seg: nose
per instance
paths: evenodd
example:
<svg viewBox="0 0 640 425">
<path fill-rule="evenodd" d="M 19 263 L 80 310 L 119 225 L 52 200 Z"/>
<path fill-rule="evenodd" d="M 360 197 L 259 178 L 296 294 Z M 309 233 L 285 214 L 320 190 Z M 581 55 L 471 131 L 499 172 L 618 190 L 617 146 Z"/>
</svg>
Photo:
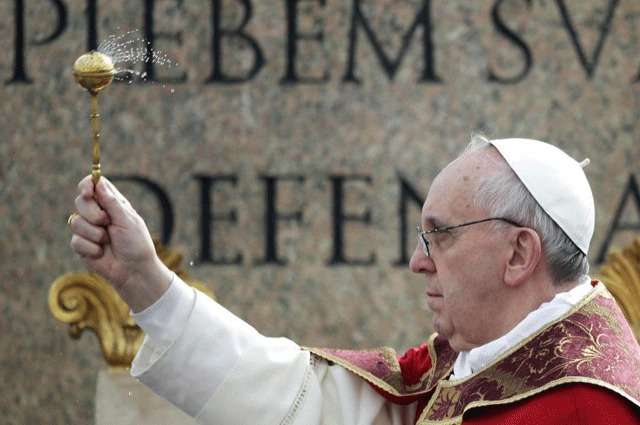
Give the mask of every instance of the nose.
<svg viewBox="0 0 640 425">
<path fill-rule="evenodd" d="M 412 255 L 409 263 L 409 267 L 412 272 L 417 273 L 432 273 L 436 271 L 435 265 L 432 258 L 425 255 L 421 247 L 417 245 Z"/>
</svg>

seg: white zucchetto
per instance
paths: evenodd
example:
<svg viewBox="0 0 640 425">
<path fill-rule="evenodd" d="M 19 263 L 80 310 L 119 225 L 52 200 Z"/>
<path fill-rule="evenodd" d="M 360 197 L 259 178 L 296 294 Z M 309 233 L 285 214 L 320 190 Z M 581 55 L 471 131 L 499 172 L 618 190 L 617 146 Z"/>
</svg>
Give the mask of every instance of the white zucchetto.
<svg viewBox="0 0 640 425">
<path fill-rule="evenodd" d="M 489 141 L 498 151 L 541 207 L 577 246 L 586 256 L 594 230 L 595 220 L 595 211 L 593 195 L 585 174 L 582 168 L 589 163 L 588 159 L 579 163 L 560 149 L 550 144 L 532 139 L 510 138 Z"/>
</svg>

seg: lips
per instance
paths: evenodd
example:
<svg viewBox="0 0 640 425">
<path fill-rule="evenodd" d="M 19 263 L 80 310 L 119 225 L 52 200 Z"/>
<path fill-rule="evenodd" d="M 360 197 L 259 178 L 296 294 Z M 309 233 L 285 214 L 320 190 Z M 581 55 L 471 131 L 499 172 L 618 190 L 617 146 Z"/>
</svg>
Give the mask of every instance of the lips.
<svg viewBox="0 0 640 425">
<path fill-rule="evenodd" d="M 429 309 L 434 312 L 438 312 L 442 309 L 443 305 L 443 296 L 440 294 L 435 292 L 427 291 L 426 294 L 426 303 Z"/>
</svg>

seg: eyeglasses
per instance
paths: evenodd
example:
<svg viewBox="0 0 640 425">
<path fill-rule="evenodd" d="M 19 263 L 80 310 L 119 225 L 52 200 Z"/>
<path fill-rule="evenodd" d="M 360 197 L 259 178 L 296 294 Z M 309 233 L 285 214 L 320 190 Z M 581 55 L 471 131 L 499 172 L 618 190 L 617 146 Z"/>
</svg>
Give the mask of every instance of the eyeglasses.
<svg viewBox="0 0 640 425">
<path fill-rule="evenodd" d="M 523 227 L 512 220 L 506 218 L 496 217 L 494 218 L 488 218 L 464 223 L 445 227 L 441 228 L 435 228 L 431 230 L 426 231 L 422 230 L 421 226 L 419 225 L 416 227 L 418 240 L 421 246 L 423 252 L 428 258 L 430 255 L 430 243 L 427 237 L 428 234 L 434 234 L 446 232 L 454 229 L 484 222 L 497 220 L 506 222 L 510 224 L 519 227 Z"/>
</svg>

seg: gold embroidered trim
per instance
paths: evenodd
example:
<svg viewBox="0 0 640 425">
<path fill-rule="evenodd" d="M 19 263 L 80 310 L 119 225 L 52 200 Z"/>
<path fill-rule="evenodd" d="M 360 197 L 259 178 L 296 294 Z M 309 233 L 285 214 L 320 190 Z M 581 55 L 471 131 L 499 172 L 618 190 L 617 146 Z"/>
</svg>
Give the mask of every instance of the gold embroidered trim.
<svg viewBox="0 0 640 425">
<path fill-rule="evenodd" d="M 419 389 L 424 387 L 423 391 L 427 394 L 435 386 L 434 381 L 434 377 L 436 369 L 437 357 L 435 346 L 435 340 L 438 336 L 437 333 L 433 333 L 429 338 L 427 342 L 428 351 L 431 361 L 431 366 L 420 378 L 416 384 L 408 386 L 406 386 L 406 389 L 409 393 L 415 391 L 415 394 L 420 394 Z M 425 388 L 424 385 L 425 381 L 429 382 Z M 437 383 L 437 379 L 435 382 Z"/>
<path fill-rule="evenodd" d="M 416 425 L 427 425 L 431 424 L 446 425 L 461 425 L 465 413 L 472 409 L 487 406 L 505 404 L 516 402 L 560 385 L 572 383 L 586 383 L 606 388 L 616 393 L 640 407 L 640 402 L 620 388 L 599 379 L 576 376 L 563 377 L 547 383 L 539 387 L 499 400 L 482 400 L 472 401 L 462 408 L 462 412 L 456 416 L 433 421 L 426 418 L 444 389 L 456 387 L 474 378 L 503 361 L 527 344 L 563 320 L 581 310 L 597 314 L 603 317 L 609 322 L 613 319 L 608 315 L 598 314 L 599 309 L 597 305 L 587 305 L 597 297 L 609 299 L 614 299 L 602 283 L 598 282 L 592 291 L 562 316 L 551 322 L 535 333 L 521 341 L 515 346 L 508 350 L 491 363 L 473 374 L 463 379 L 450 381 L 442 379 L 451 374 L 455 357 L 443 361 L 443 356 L 447 356 L 446 346 L 442 346 L 440 352 L 436 349 L 436 342 L 437 334 L 431 335 L 427 343 L 432 366 L 423 375 L 417 384 L 407 387 L 402 391 L 368 371 L 349 362 L 349 361 L 318 348 L 304 348 L 316 356 L 326 359 L 339 365 L 391 395 L 399 397 L 408 396 L 420 396 L 435 390 L 426 407 L 421 413 Z M 367 351 L 378 353 L 387 361 L 387 365 L 392 372 L 389 381 L 394 381 L 397 375 L 401 376 L 401 372 L 396 358 L 394 350 L 386 347 Z M 611 326 L 615 329 L 620 326 Z"/>
<path fill-rule="evenodd" d="M 358 367 L 341 358 L 326 352 L 319 348 L 303 347 L 302 348 L 308 351 L 316 356 L 337 364 L 369 382 L 389 393 L 395 395 L 401 395 L 395 388 L 380 378 L 377 377 L 363 368 Z M 380 349 L 385 351 L 392 350 L 387 347 L 383 347 Z M 374 349 L 370 350 L 362 350 L 364 351 L 375 352 L 382 353 Z M 399 372 L 399 365 L 396 370 Z M 393 367 L 391 371 L 395 371 Z"/>
<path fill-rule="evenodd" d="M 543 333 L 556 324 L 566 319 L 581 309 L 598 295 L 602 295 L 606 298 L 610 298 L 606 289 L 602 283 L 598 283 L 594 290 L 573 307 L 566 313 L 555 320 L 548 323 L 541 329 L 521 341 L 516 345 L 499 356 L 495 360 L 471 375 L 462 379 L 446 381 L 443 382 L 444 386 L 449 387 L 456 386 L 476 377 L 476 376 L 493 367 L 498 363 L 504 360 L 528 343 Z"/>
<path fill-rule="evenodd" d="M 448 364 L 440 365 L 438 362 L 438 357 L 435 346 L 435 339 L 439 336 L 435 333 L 432 334 L 427 342 L 429 355 L 431 359 L 432 364 L 428 371 L 422 376 L 417 384 L 406 388 L 406 391 L 400 391 L 392 385 L 363 368 L 357 366 L 346 360 L 327 352 L 320 348 L 302 347 L 304 349 L 321 358 L 323 358 L 337 364 L 383 390 L 389 394 L 399 397 L 412 397 L 426 394 L 433 390 L 443 377 L 450 375 L 453 365 L 453 361 Z M 373 352 L 381 354 L 385 359 L 391 371 L 401 378 L 401 372 L 399 364 L 397 360 L 395 350 L 388 347 L 382 347 L 377 349 L 361 350 L 365 352 Z M 444 367 L 442 376 L 434 376 L 440 366 Z"/>
<path fill-rule="evenodd" d="M 440 425 L 461 424 L 465 413 L 473 409 L 495 405 L 507 404 L 517 402 L 558 386 L 574 383 L 585 383 L 603 387 L 615 392 L 640 408 L 640 402 L 629 395 L 621 389 L 606 382 L 597 379 L 584 377 L 564 377 L 557 380 L 552 381 L 542 386 L 505 399 L 485 401 L 483 400 L 471 402 L 464 408 L 461 415 L 451 418 L 447 418 L 440 420 L 430 420 L 426 419 L 427 414 L 442 389 L 446 385 L 438 385 L 429 403 L 420 416 L 416 425 Z M 447 382 L 443 380 L 442 384 Z"/>
<path fill-rule="evenodd" d="M 610 314 L 591 302 L 597 297 L 602 297 L 608 299 L 614 299 L 600 281 L 591 293 L 586 296 L 577 304 L 561 317 L 549 323 L 537 332 L 526 338 L 509 350 L 504 353 L 491 363 L 473 374 L 460 380 L 440 381 L 426 408 L 421 413 L 417 425 L 437 424 L 441 425 L 460 424 L 465 413 L 471 409 L 487 406 L 512 403 L 532 396 L 559 385 L 571 383 L 586 383 L 606 388 L 616 393 L 640 407 L 640 402 L 622 389 L 599 379 L 579 376 L 568 376 L 557 379 L 540 386 L 503 399 L 495 400 L 478 400 L 470 402 L 462 408 L 462 412 L 458 416 L 434 420 L 427 419 L 428 414 L 432 411 L 435 403 L 439 401 L 441 393 L 447 389 L 462 385 L 468 381 L 476 378 L 484 372 L 511 356 L 518 350 L 551 328 L 579 311 L 587 311 L 602 317 L 610 323 L 613 319 Z M 459 391 L 451 395 L 457 399 L 461 395 Z M 615 325 L 612 329 L 619 329 L 619 325 Z M 450 405 L 454 407 L 454 402 Z"/>
</svg>

